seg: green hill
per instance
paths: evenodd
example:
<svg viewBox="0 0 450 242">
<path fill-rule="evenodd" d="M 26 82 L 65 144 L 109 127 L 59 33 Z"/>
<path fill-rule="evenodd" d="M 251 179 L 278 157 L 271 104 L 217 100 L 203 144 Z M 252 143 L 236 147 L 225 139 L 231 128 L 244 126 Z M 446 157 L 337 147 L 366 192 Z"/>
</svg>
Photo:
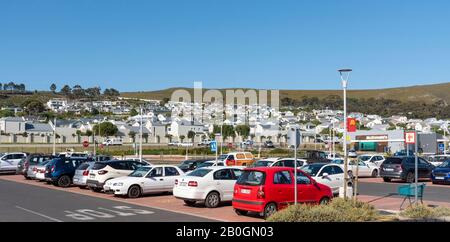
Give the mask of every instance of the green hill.
<svg viewBox="0 0 450 242">
<path fill-rule="evenodd" d="M 440 84 L 426 85 L 381 89 L 353 90 L 349 90 L 348 95 L 349 98 L 372 98 L 379 99 L 381 98 L 398 100 L 404 102 L 412 101 L 417 102 L 434 103 L 441 100 L 447 102 L 445 103 L 450 104 L 450 82 Z M 280 90 L 280 98 L 300 99 L 305 96 L 323 98 L 332 95 L 337 95 L 342 96 L 342 90 Z M 183 89 L 188 90 L 192 95 L 193 89 L 191 88 L 171 88 L 157 91 L 131 92 L 122 93 L 121 96 L 125 97 L 146 99 L 161 100 L 164 98 L 170 98 L 173 91 L 179 89 Z M 208 89 L 204 89 L 205 92 Z"/>
</svg>

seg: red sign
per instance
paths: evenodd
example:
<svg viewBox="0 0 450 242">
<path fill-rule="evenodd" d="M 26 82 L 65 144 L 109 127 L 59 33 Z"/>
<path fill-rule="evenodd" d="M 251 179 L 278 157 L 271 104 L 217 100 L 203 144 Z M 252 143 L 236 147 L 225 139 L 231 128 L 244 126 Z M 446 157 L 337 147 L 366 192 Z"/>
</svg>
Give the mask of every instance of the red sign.
<svg viewBox="0 0 450 242">
<path fill-rule="evenodd" d="M 416 142 L 416 132 L 405 132 L 405 143 L 408 144 L 415 144 Z"/>
<path fill-rule="evenodd" d="M 99 147 L 101 148 L 99 149 L 101 149 L 105 148 L 104 147 L 103 143 L 102 145 L 101 143 Z"/>
<path fill-rule="evenodd" d="M 89 148 L 89 142 L 88 141 L 84 141 L 83 143 L 83 147 L 87 148 L 88 146 Z"/>
<path fill-rule="evenodd" d="M 357 123 L 355 118 L 347 118 L 347 131 L 350 132 L 356 132 L 357 128 Z"/>
</svg>

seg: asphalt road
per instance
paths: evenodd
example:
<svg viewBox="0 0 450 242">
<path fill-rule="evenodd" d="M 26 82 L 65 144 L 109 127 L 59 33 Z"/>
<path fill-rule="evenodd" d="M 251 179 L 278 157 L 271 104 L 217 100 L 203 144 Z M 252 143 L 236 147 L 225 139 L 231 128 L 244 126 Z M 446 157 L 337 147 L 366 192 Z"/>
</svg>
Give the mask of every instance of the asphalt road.
<svg viewBox="0 0 450 242">
<path fill-rule="evenodd" d="M 67 192 L 49 189 L 23 184 L 8 181 L 0 180 L 0 222 L 214 222 L 204 218 L 139 206 L 98 198 Z"/>
<path fill-rule="evenodd" d="M 398 187 L 406 183 L 400 183 L 396 182 L 390 183 L 378 183 L 366 182 L 360 181 L 358 187 L 358 193 L 362 195 L 367 195 L 376 196 L 383 197 L 381 196 L 396 197 L 400 197 L 392 194 L 397 194 Z M 446 187 L 426 186 L 424 192 L 424 200 L 434 201 L 441 202 L 450 202 L 450 186 Z"/>
</svg>

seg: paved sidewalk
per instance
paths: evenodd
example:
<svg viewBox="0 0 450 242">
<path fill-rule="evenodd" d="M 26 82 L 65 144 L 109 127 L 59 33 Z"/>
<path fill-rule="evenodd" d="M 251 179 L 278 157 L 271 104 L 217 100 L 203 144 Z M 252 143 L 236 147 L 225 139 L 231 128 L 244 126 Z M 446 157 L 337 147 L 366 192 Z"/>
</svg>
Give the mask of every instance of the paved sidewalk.
<svg viewBox="0 0 450 242">
<path fill-rule="evenodd" d="M 394 211 L 398 211 L 400 210 L 400 206 L 403 200 L 403 198 L 391 197 L 388 196 L 382 197 L 363 195 L 359 195 L 358 198 L 361 201 L 367 202 L 374 206 L 378 209 L 383 210 Z M 424 200 L 424 204 L 428 206 L 439 206 L 450 207 L 450 201 L 448 202 L 442 202 L 430 201 Z M 406 200 L 402 208 L 403 209 L 404 209 L 409 205 L 409 201 L 407 200 Z"/>
</svg>

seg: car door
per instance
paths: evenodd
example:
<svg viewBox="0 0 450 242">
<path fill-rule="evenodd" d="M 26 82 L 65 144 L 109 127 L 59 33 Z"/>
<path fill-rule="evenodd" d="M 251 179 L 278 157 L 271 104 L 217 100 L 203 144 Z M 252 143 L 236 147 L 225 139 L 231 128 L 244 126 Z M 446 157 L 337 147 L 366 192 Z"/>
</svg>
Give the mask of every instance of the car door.
<svg viewBox="0 0 450 242">
<path fill-rule="evenodd" d="M 164 178 L 163 182 L 164 190 L 167 191 L 172 192 L 174 187 L 175 181 L 180 175 L 177 169 L 173 167 L 167 166 L 165 167 L 164 168 Z"/>
<path fill-rule="evenodd" d="M 362 161 L 358 161 L 358 169 L 359 169 L 358 173 L 360 173 L 357 175 L 361 176 L 365 176 L 364 177 L 372 175 L 371 174 L 371 170 L 368 164 L 367 164 Z M 356 175 L 356 173 L 353 174 Z M 356 172 L 355 170 L 354 172 Z"/>
<path fill-rule="evenodd" d="M 312 203 L 316 202 L 316 193 L 317 187 L 313 185 L 311 179 L 302 172 L 299 171 L 297 174 L 297 186 L 298 202 L 303 203 Z"/>
<path fill-rule="evenodd" d="M 155 167 L 146 175 L 143 187 L 143 192 L 146 193 L 152 193 L 165 191 L 164 186 L 164 171 L 163 167 Z"/>
<path fill-rule="evenodd" d="M 294 201 L 294 187 L 293 178 L 294 176 L 288 171 L 279 171 L 274 173 L 273 178 L 273 185 L 271 193 L 273 199 L 278 205 L 280 209 L 293 203 Z"/>
<path fill-rule="evenodd" d="M 333 167 L 331 166 L 327 166 L 323 167 L 316 178 L 316 180 L 317 182 L 328 186 L 329 187 L 335 192 L 336 188 L 336 179 L 338 179 L 334 173 Z M 324 175 L 325 173 L 329 175 L 325 176 Z"/>
<path fill-rule="evenodd" d="M 1 165 L 2 170 L 11 170 L 15 169 L 13 162 L 14 155 L 13 154 L 9 154 L 5 156 L 4 156 L 1 161 L 2 161 L 2 167 Z"/>
<path fill-rule="evenodd" d="M 419 156 L 418 161 L 419 177 L 422 178 L 430 178 L 431 173 L 432 169 L 431 167 L 432 165 L 428 162 L 422 158 L 421 159 Z"/>
<path fill-rule="evenodd" d="M 220 192 L 222 196 L 221 200 L 224 201 L 231 201 L 233 197 L 234 187 L 236 181 L 233 174 L 232 169 L 228 168 L 224 168 L 226 169 L 221 169 L 215 172 L 214 171 L 213 177 L 214 181 L 214 185 L 219 192 Z"/>
</svg>

